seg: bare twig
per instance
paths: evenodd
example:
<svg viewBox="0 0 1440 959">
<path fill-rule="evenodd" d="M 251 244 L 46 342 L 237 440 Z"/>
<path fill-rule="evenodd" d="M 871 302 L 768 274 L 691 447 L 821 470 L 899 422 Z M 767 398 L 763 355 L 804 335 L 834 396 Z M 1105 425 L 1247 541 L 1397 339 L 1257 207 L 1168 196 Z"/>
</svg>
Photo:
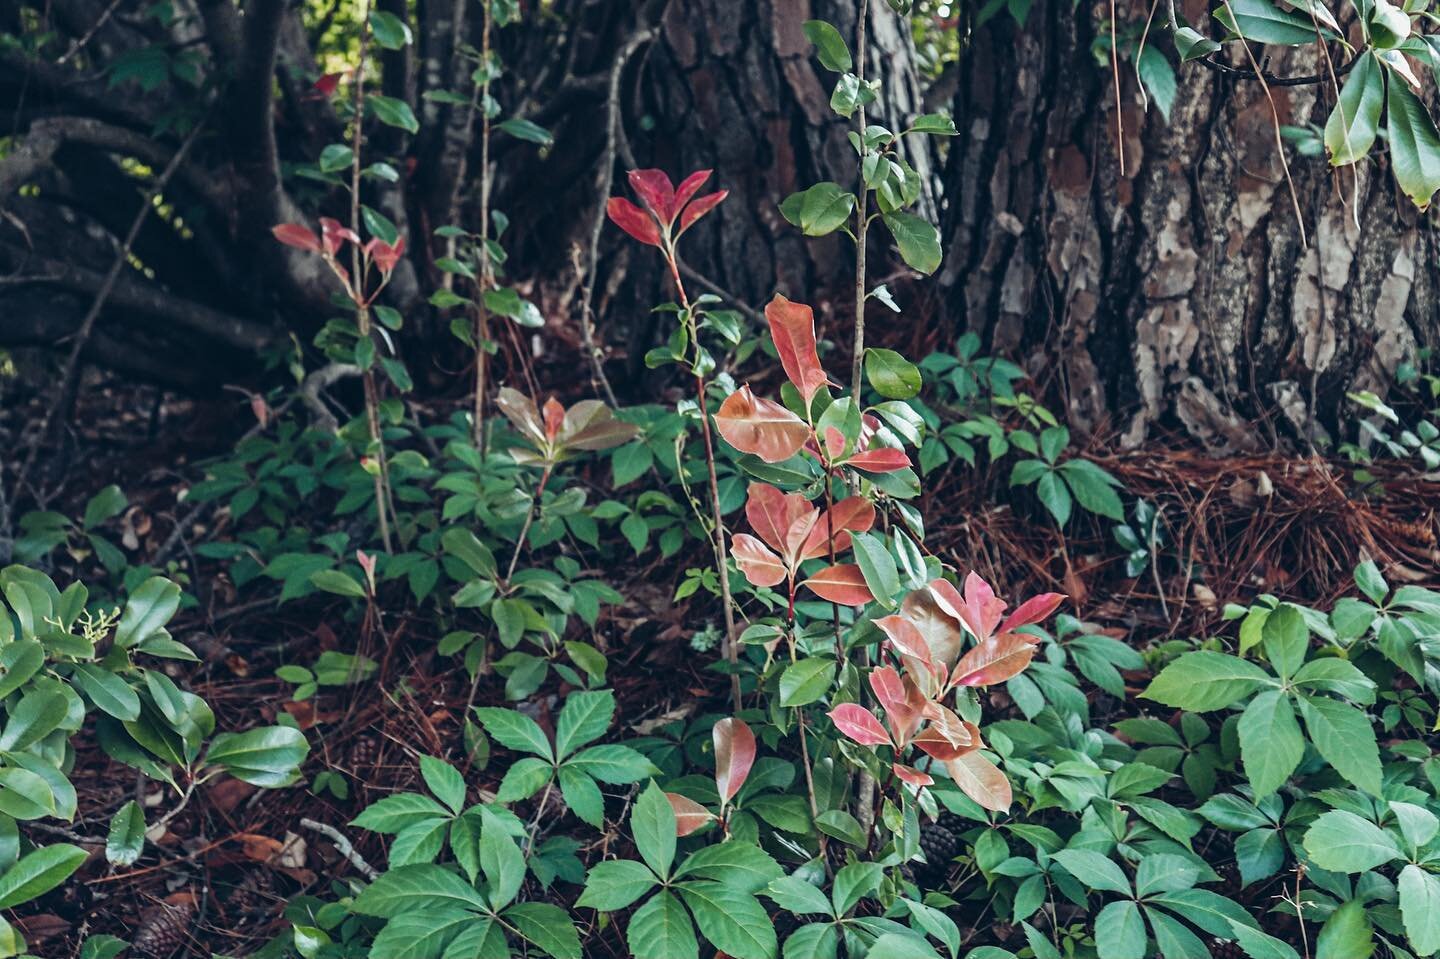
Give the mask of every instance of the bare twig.
<svg viewBox="0 0 1440 959">
<path fill-rule="evenodd" d="M 379 872 L 370 865 L 354 847 L 350 840 L 334 827 L 308 818 L 303 818 L 299 821 L 301 826 L 317 832 L 331 840 L 337 851 L 368 880 L 373 881 L 379 876 Z"/>
</svg>

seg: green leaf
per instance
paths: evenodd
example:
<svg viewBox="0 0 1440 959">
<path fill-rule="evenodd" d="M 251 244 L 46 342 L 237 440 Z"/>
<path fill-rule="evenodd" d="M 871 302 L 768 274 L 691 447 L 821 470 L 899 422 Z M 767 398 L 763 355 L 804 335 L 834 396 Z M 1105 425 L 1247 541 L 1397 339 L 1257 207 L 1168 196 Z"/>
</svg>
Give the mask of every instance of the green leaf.
<svg viewBox="0 0 1440 959">
<path fill-rule="evenodd" d="M 927 114 L 917 118 L 911 125 L 911 130 L 915 132 L 946 136 L 956 136 L 958 132 L 951 117 L 941 114 Z"/>
<path fill-rule="evenodd" d="M 1375 732 L 1365 711 L 1323 696 L 1301 695 L 1300 700 L 1301 712 L 1312 743 L 1323 758 L 1338 772 L 1358 788 L 1374 796 L 1381 794 L 1381 766 Z"/>
<path fill-rule="evenodd" d="M 1100 959 L 1145 959 L 1147 939 L 1144 922 L 1138 905 L 1132 901 L 1115 901 L 1106 905 L 1095 918 L 1094 932 Z"/>
<path fill-rule="evenodd" d="M 475 707 L 477 718 L 491 738 L 510 750 L 532 753 L 547 760 L 554 759 L 550 744 L 544 733 L 535 721 L 514 710 L 495 707 Z"/>
<path fill-rule="evenodd" d="M 491 813 L 482 827 L 479 849 L 479 862 L 481 871 L 485 879 L 491 905 L 496 911 L 502 910 L 514 900 L 523 882 L 526 871 L 525 859 L 518 846 Z"/>
<path fill-rule="evenodd" d="M 680 901 L 668 890 L 662 890 L 636 910 L 630 919 L 626 934 L 626 940 L 635 959 L 698 959 L 699 948 L 691 920 Z"/>
<path fill-rule="evenodd" d="M 723 883 L 710 881 L 682 883 L 678 888 L 682 898 L 693 914 L 703 936 L 713 945 L 736 959 L 772 959 L 778 953 L 778 944 L 774 928 L 766 912 L 755 897 Z"/>
<path fill-rule="evenodd" d="M 1280 10 L 1267 0 L 1231 0 L 1225 5 L 1215 10 L 1214 16 L 1232 35 L 1241 36 L 1254 42 L 1294 46 L 1310 43 L 1316 39 L 1316 28 L 1310 17 L 1294 12 Z"/>
<path fill-rule="evenodd" d="M 564 766 L 574 770 L 578 770 L 599 781 L 614 784 L 626 784 L 639 781 L 647 777 L 659 774 L 659 770 L 647 757 L 632 748 L 616 744 L 589 747 L 567 760 Z"/>
<path fill-rule="evenodd" d="M 1378 826 L 1349 811 L 1332 810 L 1316 818 L 1305 834 L 1303 845 L 1316 865 L 1328 870 L 1346 873 L 1364 872 L 1403 855 L 1393 838 Z"/>
<path fill-rule="evenodd" d="M 878 862 L 856 862 L 843 867 L 836 873 L 833 886 L 832 898 L 836 915 L 845 915 L 863 898 L 875 892 L 884 878 L 884 869 Z"/>
<path fill-rule="evenodd" d="M 1264 685 L 1274 685 L 1274 680 L 1264 670 L 1252 663 L 1226 654 L 1203 650 L 1184 654 L 1162 670 L 1141 696 L 1170 706 L 1197 712 L 1208 712 L 1228 707 Z"/>
<path fill-rule="evenodd" d="M 1357 566 L 1353 574 L 1356 585 L 1372 602 L 1378 605 L 1382 604 L 1389 592 L 1389 587 L 1377 565 L 1373 560 L 1366 560 Z"/>
<path fill-rule="evenodd" d="M 834 681 L 836 664 L 834 660 L 825 657 L 813 656 L 798 661 L 787 667 L 780 679 L 780 705 L 786 707 L 796 707 L 810 704 L 823 698 L 830 690 Z"/>
<path fill-rule="evenodd" d="M 503 949 L 503 932 L 495 928 L 494 921 L 471 912 L 442 907 L 415 913 L 395 916 L 377 933 L 370 945 L 370 954 L 395 959 L 435 959 L 465 936 L 464 942 L 481 944 L 498 941 Z M 475 952 L 465 954 L 481 959 L 493 959 L 496 953 Z M 331 951 L 306 953 L 300 950 L 306 958 L 328 955 Z M 301 940 L 300 927 L 295 927 L 297 949 Z M 508 956 L 507 948 L 498 955 Z"/>
<path fill-rule="evenodd" d="M 1440 949 L 1440 880 L 1415 864 L 1409 864 L 1402 869 L 1398 880 L 1399 902 L 1406 933 L 1411 947 L 1417 954 L 1428 956 Z"/>
<path fill-rule="evenodd" d="M 1440 819 L 1426 808 L 1409 803 L 1391 800 L 1389 804 L 1390 810 L 1394 814 L 1403 836 L 1411 847 L 1417 850 L 1429 843 L 1440 829 Z"/>
<path fill-rule="evenodd" d="M 391 918 L 413 912 L 423 913 L 441 907 L 486 911 L 487 905 L 481 894 L 454 872 L 432 864 L 418 864 L 391 869 L 381 874 L 354 899 L 352 910 L 363 915 Z"/>
<path fill-rule="evenodd" d="M 18 639 L 0 649 L 0 698 L 7 697 L 35 675 L 44 666 L 46 657 L 45 650 L 41 643 L 33 639 Z M 7 626 L 9 613 L 0 606 L 0 617 L 4 617 Z M 136 704 L 138 716 L 138 696 Z"/>
<path fill-rule="evenodd" d="M 771 882 L 764 894 L 782 908 L 798 915 L 814 914 L 833 915 L 833 909 L 830 901 L 822 891 L 810 883 L 794 876 L 785 876 Z"/>
<path fill-rule="evenodd" d="M 631 829 L 637 848 L 645 862 L 662 878 L 667 878 L 674 859 L 676 844 L 676 821 L 674 812 L 664 792 L 652 780 L 635 802 L 631 816 Z"/>
<path fill-rule="evenodd" d="M 534 757 L 525 757 L 512 764 L 506 772 L 497 793 L 497 800 L 502 803 L 516 802 L 529 798 L 550 782 L 555 770 L 552 764 L 547 760 Z"/>
<path fill-rule="evenodd" d="M 132 647 L 162 630 L 178 609 L 181 591 L 179 586 L 161 577 L 152 577 L 130 594 L 115 632 L 114 643 L 123 648 Z"/>
<path fill-rule="evenodd" d="M 1087 849 L 1063 849 L 1051 855 L 1067 871 L 1089 889 L 1114 892 L 1127 896 L 1131 894 L 1131 884 L 1119 866 L 1113 861 L 1097 852 Z"/>
<path fill-rule="evenodd" d="M 1385 81 L 1380 67 L 1372 51 L 1366 50 L 1359 56 L 1341 88 L 1338 100 L 1326 123 L 1324 134 L 1324 141 L 1333 166 L 1352 164 L 1367 156 L 1376 138 L 1385 97 Z"/>
<path fill-rule="evenodd" d="M 576 903 L 576 907 L 591 908 L 603 911 L 614 911 L 627 908 L 657 884 L 656 877 L 644 864 L 632 860 L 611 860 L 601 862 L 591 867 L 587 874 L 584 891 Z"/>
<path fill-rule="evenodd" d="M 820 813 L 815 819 L 815 826 L 828 836 L 858 847 L 864 846 L 866 839 L 865 832 L 852 814 L 840 809 L 830 809 Z"/>
<path fill-rule="evenodd" d="M 921 389 L 922 378 L 918 368 L 898 352 L 887 349 L 870 347 L 865 350 L 864 368 L 870 385 L 881 395 L 890 399 L 908 399 L 917 395 Z"/>
<path fill-rule="evenodd" d="M 604 800 L 602 794 L 592 778 L 568 766 L 561 766 L 556 774 L 561 792 L 567 806 L 583 821 L 597 828 L 602 828 L 604 823 Z"/>
<path fill-rule="evenodd" d="M 1295 949 L 1285 942 L 1244 924 L 1232 923 L 1232 932 L 1235 939 L 1250 959 L 1301 959 Z"/>
<path fill-rule="evenodd" d="M 317 571 L 311 574 L 310 579 L 311 584 L 323 591 L 343 596 L 363 599 L 366 595 L 364 587 L 354 578 L 342 570 L 329 569 Z"/>
<path fill-rule="evenodd" d="M 1173 36 L 1176 47 L 1181 56 L 1181 61 L 1186 62 L 1204 57 L 1221 49 L 1221 44 L 1201 34 L 1190 26 L 1182 26 L 1175 30 Z"/>
<path fill-rule="evenodd" d="M 1276 791 L 1297 768 L 1304 755 L 1304 738 L 1295 717 L 1293 705 L 1288 695 L 1278 690 L 1267 690 L 1257 695 L 1244 711 L 1238 723 L 1238 732 L 1245 772 L 1258 799 Z"/>
<path fill-rule="evenodd" d="M 816 49 L 816 54 L 822 65 L 829 71 L 844 73 L 852 68 L 852 58 L 845 41 L 837 29 L 828 22 L 820 20 L 809 20 L 804 23 L 802 28 L 807 39 Z"/>
<path fill-rule="evenodd" d="M 581 947 L 578 935 L 570 918 L 565 911 L 550 903 L 526 902 L 514 906 L 505 912 L 503 918 L 514 926 L 521 936 L 555 959 L 581 959 Z"/>
<path fill-rule="evenodd" d="M 446 553 L 456 557 L 478 575 L 484 577 L 494 577 L 498 570 L 493 552 L 468 529 L 457 527 L 452 527 L 444 532 L 441 538 L 442 547 Z"/>
<path fill-rule="evenodd" d="M 1308 648 L 1309 630 L 1299 609 L 1288 603 L 1282 603 L 1270 612 L 1262 627 L 1262 641 L 1266 656 L 1282 678 L 1287 679 L 1294 675 L 1303 662 Z"/>
<path fill-rule="evenodd" d="M 1089 460 L 1075 458 L 1062 463 L 1059 468 L 1076 499 L 1082 507 L 1091 512 L 1119 522 L 1124 520 L 1123 506 L 1115 488 L 1117 482 L 1113 476 Z"/>
<path fill-rule="evenodd" d="M 1229 939 L 1233 938 L 1233 925 L 1237 923 L 1254 926 L 1255 921 L 1245 909 L 1230 899 L 1205 889 L 1195 888 L 1152 896 L 1150 902 L 1167 909 L 1214 936 L 1219 936 Z"/>
<path fill-rule="evenodd" d="M 1202 959 L 1210 953 L 1201 940 L 1187 928 L 1164 912 L 1146 906 L 1143 910 L 1151 925 L 1158 950 L 1164 959 Z"/>
<path fill-rule="evenodd" d="M 403 100 L 377 94 L 369 94 L 366 99 L 375 116 L 384 124 L 402 129 L 412 134 L 418 133 L 419 125 L 409 105 Z"/>
<path fill-rule="evenodd" d="M 465 808 L 466 786 L 463 777 L 454 767 L 440 759 L 429 756 L 421 756 L 419 762 L 422 777 L 432 794 L 447 806 L 457 815 Z"/>
<path fill-rule="evenodd" d="M 1149 853 L 1142 858 L 1137 868 L 1135 884 L 1135 893 L 1138 898 L 1144 898 L 1158 892 L 1172 892 L 1193 887 L 1199 877 L 1199 869 L 1194 862 L 1183 856 L 1166 853 Z"/>
<path fill-rule="evenodd" d="M 758 893 L 783 875 L 781 868 L 764 850 L 752 843 L 733 839 L 701 848 L 685 859 L 675 873 L 675 878 L 697 877 L 721 882 L 748 894 Z"/>
<path fill-rule="evenodd" d="M 615 712 L 615 699 L 610 690 L 571 693 L 567 698 L 556 725 L 555 756 L 562 761 L 577 749 L 604 735 Z"/>
<path fill-rule="evenodd" d="M 37 686 L 29 689 L 11 709 L 0 736 L 0 751 L 17 751 L 25 749 L 37 742 L 56 729 L 66 719 L 69 701 L 65 695 L 52 687 L 42 688 Z"/>
<path fill-rule="evenodd" d="M 85 507 L 82 523 L 84 529 L 89 530 L 120 514 L 128 504 L 126 497 L 117 485 L 111 484 L 102 489 L 88 500 Z"/>
<path fill-rule="evenodd" d="M 356 827 L 389 834 L 397 833 L 408 827 L 424 821 L 448 818 L 447 810 L 430 798 L 416 793 L 396 793 L 382 798 L 369 806 L 350 823 Z"/>
<path fill-rule="evenodd" d="M 1070 517 L 1073 505 L 1073 499 L 1068 487 L 1062 480 L 1059 473 L 1042 465 L 1043 472 L 1040 473 L 1036 487 L 1036 494 L 1059 526 L 1064 526 Z M 1015 472 L 1019 471 L 1021 464 L 1017 462 Z M 1037 463 L 1041 461 L 1030 461 Z"/>
<path fill-rule="evenodd" d="M 855 197 L 834 182 L 822 182 L 815 184 L 800 194 L 797 224 L 807 236 L 822 236 L 830 234 L 845 224 L 854 207 Z"/>
<path fill-rule="evenodd" d="M 0 909 L 10 909 L 30 901 L 59 886 L 85 862 L 88 856 L 85 850 L 71 844 L 60 843 L 37 849 L 25 855 L 0 877 Z"/>
<path fill-rule="evenodd" d="M 921 217 L 901 211 L 883 213 L 883 219 L 895 239 L 902 258 L 908 266 L 926 275 L 932 274 L 940 264 L 942 256 L 938 232 L 935 227 Z"/>
<path fill-rule="evenodd" d="M 413 37 L 409 26 L 397 16 L 389 12 L 376 10 L 370 13 L 369 22 L 372 35 L 377 43 L 383 48 L 391 50 L 400 50 L 412 43 Z"/>
<path fill-rule="evenodd" d="M 303 733 L 293 727 L 273 726 L 257 728 L 240 733 L 222 733 L 215 736 L 206 757 L 208 763 L 221 766 L 232 776 L 250 784 L 270 788 L 287 785 L 298 776 L 299 766 L 309 752 L 309 745 Z"/>
<path fill-rule="evenodd" d="M 140 711 L 140 701 L 138 695 L 121 677 L 96 664 L 77 663 L 71 675 L 72 680 L 97 708 L 121 721 L 132 721 L 138 718 Z M 0 652 L 0 661 L 5 655 Z M 15 647 L 7 647 L 6 652 Z"/>
<path fill-rule="evenodd" d="M 897 604 L 894 597 L 901 589 L 897 565 L 883 538 L 871 534 L 858 532 L 851 535 L 854 556 L 869 589 L 877 602 L 886 609 L 894 609 Z"/>
<path fill-rule="evenodd" d="M 1392 78 L 1388 85 L 1388 133 L 1394 175 L 1401 188 L 1420 210 L 1427 209 L 1434 194 L 1440 187 L 1440 135 L 1424 104 L 1402 83 Z"/>
<path fill-rule="evenodd" d="M 549 131 L 529 120 L 521 118 L 510 118 L 498 124 L 498 129 L 518 139 L 544 146 L 549 146 L 553 144 L 553 136 Z"/>
<path fill-rule="evenodd" d="M 106 860 L 113 865 L 122 867 L 131 865 L 138 860 L 143 849 L 146 825 L 143 811 L 136 800 L 130 800 L 112 817 L 106 844 Z"/>
<path fill-rule="evenodd" d="M 1315 959 L 1367 959 L 1373 953 L 1375 946 L 1372 927 L 1367 917 L 1364 904 L 1360 900 L 1350 899 L 1335 909 L 1320 931 L 1316 944 Z M 1440 902 L 1431 903 L 1430 911 L 1440 908 Z M 1440 932 L 1440 921 L 1434 927 Z"/>
</svg>

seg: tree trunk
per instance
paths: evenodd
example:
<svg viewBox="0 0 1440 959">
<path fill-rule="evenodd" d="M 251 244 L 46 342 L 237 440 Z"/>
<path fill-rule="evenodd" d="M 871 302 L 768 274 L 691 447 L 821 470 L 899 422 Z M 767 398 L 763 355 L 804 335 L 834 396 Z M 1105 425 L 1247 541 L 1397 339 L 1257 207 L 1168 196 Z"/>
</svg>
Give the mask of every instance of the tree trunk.
<svg viewBox="0 0 1440 959">
<path fill-rule="evenodd" d="M 1218 453 L 1292 442 L 1302 448 L 1337 428 L 1348 389 L 1386 391 L 1401 360 L 1440 340 L 1438 239 L 1395 187 L 1383 162 L 1331 173 L 1325 161 L 1288 152 L 1299 217 L 1277 148 L 1271 105 L 1259 82 L 1179 66 L 1179 92 L 1168 124 L 1153 105 L 1145 113 L 1130 61 L 1120 62 L 1125 173 L 1120 174 L 1113 74 L 1094 62 L 1090 45 L 1109 8 L 1037 3 L 1023 29 L 1003 15 L 976 29 L 962 53 L 953 110 L 960 133 L 946 159 L 942 285 L 953 329 L 980 331 L 996 350 L 1019 355 L 1030 369 L 1059 375 L 1071 425 L 1086 430 L 1109 428 L 1131 446 L 1160 430 L 1179 430 Z M 1323 124 L 1332 102 L 1324 86 L 1271 88 L 1281 125 Z M 1287 76 L 1325 71 L 1312 50 L 1277 52 L 1268 70 Z M 1203 5 L 1186 12 L 1193 23 L 1207 16 Z M 1157 29 L 1150 38 L 1169 47 Z"/>
</svg>

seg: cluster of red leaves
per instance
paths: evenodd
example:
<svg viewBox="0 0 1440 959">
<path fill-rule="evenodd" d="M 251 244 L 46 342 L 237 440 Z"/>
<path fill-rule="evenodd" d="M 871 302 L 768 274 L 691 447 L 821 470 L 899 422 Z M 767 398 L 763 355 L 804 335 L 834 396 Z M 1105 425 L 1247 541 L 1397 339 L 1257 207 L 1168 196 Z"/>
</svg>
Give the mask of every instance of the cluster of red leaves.
<svg viewBox="0 0 1440 959">
<path fill-rule="evenodd" d="M 1035 654 L 1037 639 L 1018 630 L 1046 619 L 1065 597 L 1051 592 L 1032 598 L 1005 617 L 1006 604 L 979 575 L 972 573 L 966 578 L 964 595 L 946 580 L 937 579 L 907 597 L 899 613 L 875 621 L 887 636 L 886 650 L 904 667 L 904 674 L 888 663 L 870 671 L 870 686 L 886 717 L 884 725 L 869 709 L 857 704 L 842 704 L 829 713 L 839 730 L 858 745 L 891 747 L 899 757 L 911 744 L 944 765 L 953 781 L 979 805 L 1002 811 L 1011 803 L 1011 788 L 1004 774 L 978 751 L 983 745 L 978 727 L 963 720 L 943 703 L 957 688 L 986 686 L 1006 681 L 1026 669 Z M 891 767 L 898 779 L 920 788 L 933 782 L 926 773 L 896 760 Z M 959 656 L 967 632 L 975 644 Z"/>
<path fill-rule="evenodd" d="M 792 600 L 800 565 L 803 561 L 840 554 L 850 547 L 852 532 L 867 532 L 874 523 L 875 509 L 867 499 L 854 495 L 836 504 L 823 514 L 799 493 L 786 494 L 770 484 L 754 483 L 749 488 L 746 509 L 747 519 L 758 537 L 747 534 L 736 534 L 732 541 L 732 553 L 749 583 L 766 588 L 786 581 Z M 825 600 L 845 605 L 860 606 L 873 599 L 858 567 L 852 564 L 832 564 L 799 584 L 807 587 Z"/>
<path fill-rule="evenodd" d="M 697 171 L 685 178 L 677 189 L 663 171 L 655 169 L 629 171 L 628 178 L 632 188 L 642 201 L 643 208 L 623 197 L 613 197 L 607 203 L 606 211 L 610 220 L 633 238 L 643 243 L 671 251 L 676 240 L 697 221 L 713 209 L 729 195 L 726 189 L 696 198 L 696 194 L 712 174 L 710 170 Z"/>
<path fill-rule="evenodd" d="M 350 298 L 360 306 L 369 306 L 386 284 L 405 251 L 405 239 L 401 235 L 392 246 L 377 237 L 363 243 L 356 233 L 333 218 L 320 217 L 321 232 L 318 236 L 306 226 L 296 223 L 281 224 L 272 228 L 272 233 L 279 242 L 289 247 L 320 254 L 330 268 L 343 283 Z M 382 274 L 382 280 L 378 287 L 368 295 L 354 285 L 347 269 L 339 262 L 338 255 L 347 242 L 360 247 L 366 272 L 372 264 Z"/>
</svg>

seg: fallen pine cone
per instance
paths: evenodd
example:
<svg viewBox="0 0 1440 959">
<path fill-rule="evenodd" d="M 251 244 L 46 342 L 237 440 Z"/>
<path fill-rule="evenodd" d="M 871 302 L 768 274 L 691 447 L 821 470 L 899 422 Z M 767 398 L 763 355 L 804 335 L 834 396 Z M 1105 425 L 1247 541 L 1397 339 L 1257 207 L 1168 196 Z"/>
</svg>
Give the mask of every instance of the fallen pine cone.
<svg viewBox="0 0 1440 959">
<path fill-rule="evenodd" d="M 139 924 L 132 941 L 132 948 L 139 953 L 162 959 L 173 954 L 186 944 L 188 936 L 188 928 L 197 913 L 197 900 L 194 892 L 182 892 L 169 897 L 164 901 L 142 912 Z"/>
</svg>

